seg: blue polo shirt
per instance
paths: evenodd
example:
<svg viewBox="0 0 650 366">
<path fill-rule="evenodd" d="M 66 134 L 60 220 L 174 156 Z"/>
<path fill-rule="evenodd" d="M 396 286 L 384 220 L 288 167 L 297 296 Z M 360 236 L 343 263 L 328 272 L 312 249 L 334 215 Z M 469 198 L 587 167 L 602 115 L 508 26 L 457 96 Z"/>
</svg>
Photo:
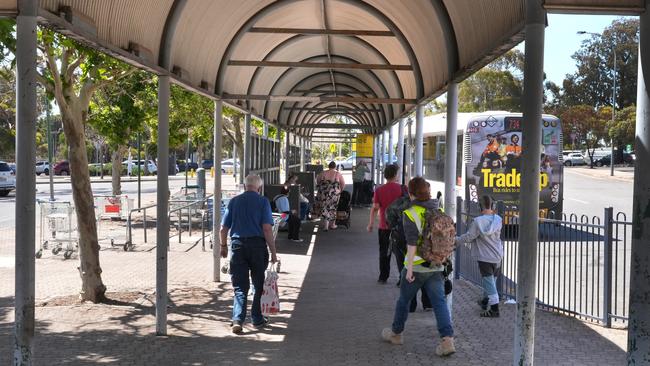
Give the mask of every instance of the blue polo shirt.
<svg viewBox="0 0 650 366">
<path fill-rule="evenodd" d="M 255 192 L 247 191 L 230 200 L 229 204 L 222 221 L 223 226 L 230 228 L 230 238 L 264 237 L 262 226 L 264 224 L 274 225 L 269 200 Z"/>
</svg>

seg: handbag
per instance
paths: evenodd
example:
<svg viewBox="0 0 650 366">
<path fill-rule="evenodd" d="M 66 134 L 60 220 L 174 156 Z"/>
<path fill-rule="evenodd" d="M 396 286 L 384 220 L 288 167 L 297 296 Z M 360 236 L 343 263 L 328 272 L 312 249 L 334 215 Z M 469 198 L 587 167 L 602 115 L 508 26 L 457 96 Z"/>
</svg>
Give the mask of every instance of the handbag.
<svg viewBox="0 0 650 366">
<path fill-rule="evenodd" d="M 275 264 L 271 263 L 269 269 L 267 269 L 264 283 L 263 288 L 261 300 L 261 306 L 262 314 L 266 316 L 275 314 L 279 313 L 280 309 L 280 305 L 278 289 L 277 284 L 278 276 L 276 266 Z"/>
</svg>

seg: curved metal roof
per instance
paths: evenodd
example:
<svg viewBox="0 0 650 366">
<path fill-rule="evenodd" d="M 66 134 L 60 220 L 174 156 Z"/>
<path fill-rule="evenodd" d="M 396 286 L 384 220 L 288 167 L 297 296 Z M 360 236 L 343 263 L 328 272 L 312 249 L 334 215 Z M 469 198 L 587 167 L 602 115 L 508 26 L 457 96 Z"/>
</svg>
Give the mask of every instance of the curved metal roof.
<svg viewBox="0 0 650 366">
<path fill-rule="evenodd" d="M 415 105 L 442 94 L 450 81 L 459 81 L 523 39 L 525 0 L 364 0 L 41 0 L 41 21 L 130 62 L 160 74 L 171 74 L 176 82 L 213 97 L 222 99 L 267 121 L 295 128 L 316 123 L 331 115 L 345 114 L 359 124 L 382 129 L 412 110 Z M 642 10 L 642 0 L 546 0 L 545 5 L 550 11 L 588 12 L 611 11 L 634 13 Z M 16 0 L 0 0 L 0 12 L 11 13 Z M 304 129 L 296 129 L 301 135 L 309 132 Z"/>
</svg>

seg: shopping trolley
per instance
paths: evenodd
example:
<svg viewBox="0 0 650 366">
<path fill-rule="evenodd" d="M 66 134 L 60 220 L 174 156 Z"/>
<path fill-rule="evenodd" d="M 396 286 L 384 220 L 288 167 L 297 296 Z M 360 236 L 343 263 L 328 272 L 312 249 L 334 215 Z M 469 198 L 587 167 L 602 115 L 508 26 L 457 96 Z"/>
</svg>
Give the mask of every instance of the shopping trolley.
<svg viewBox="0 0 650 366">
<path fill-rule="evenodd" d="M 94 201 L 94 205 L 96 212 L 97 227 L 98 233 L 102 233 L 102 220 L 121 220 L 126 221 L 135 201 L 126 195 L 110 196 L 103 196 L 99 195 L 93 197 Z M 128 239 L 128 229 L 126 226 L 124 230 L 109 228 L 108 233 L 104 236 L 98 238 L 98 241 L 106 241 L 110 240 L 111 247 L 120 246 L 121 248 Z M 124 243 L 116 244 L 116 241 L 123 236 Z"/>
<path fill-rule="evenodd" d="M 74 214 L 74 207 L 71 202 L 59 201 L 43 201 L 39 200 L 40 214 L 40 247 L 36 254 L 36 258 L 40 258 L 44 250 L 51 249 L 52 254 L 56 255 L 64 249 L 63 256 L 65 259 L 69 259 L 74 252 L 78 251 L 77 223 Z"/>
</svg>

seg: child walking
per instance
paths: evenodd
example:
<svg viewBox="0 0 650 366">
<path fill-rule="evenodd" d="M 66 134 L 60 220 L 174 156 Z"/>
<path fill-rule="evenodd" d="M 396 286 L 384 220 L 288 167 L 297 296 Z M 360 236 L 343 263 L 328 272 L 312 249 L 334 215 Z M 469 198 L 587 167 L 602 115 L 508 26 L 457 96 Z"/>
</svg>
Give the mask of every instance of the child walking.
<svg viewBox="0 0 650 366">
<path fill-rule="evenodd" d="M 501 240 L 502 218 L 495 213 L 493 209 L 493 200 L 488 196 L 482 196 L 480 200 L 481 212 L 481 216 L 475 218 L 466 233 L 456 238 L 456 244 L 463 243 L 471 248 L 472 256 L 477 260 L 480 273 L 482 277 L 482 284 L 484 292 L 484 297 L 478 302 L 482 309 L 480 317 L 499 317 L 499 297 L 496 284 L 496 279 L 500 272 L 501 263 L 503 256 L 503 245 Z"/>
</svg>

